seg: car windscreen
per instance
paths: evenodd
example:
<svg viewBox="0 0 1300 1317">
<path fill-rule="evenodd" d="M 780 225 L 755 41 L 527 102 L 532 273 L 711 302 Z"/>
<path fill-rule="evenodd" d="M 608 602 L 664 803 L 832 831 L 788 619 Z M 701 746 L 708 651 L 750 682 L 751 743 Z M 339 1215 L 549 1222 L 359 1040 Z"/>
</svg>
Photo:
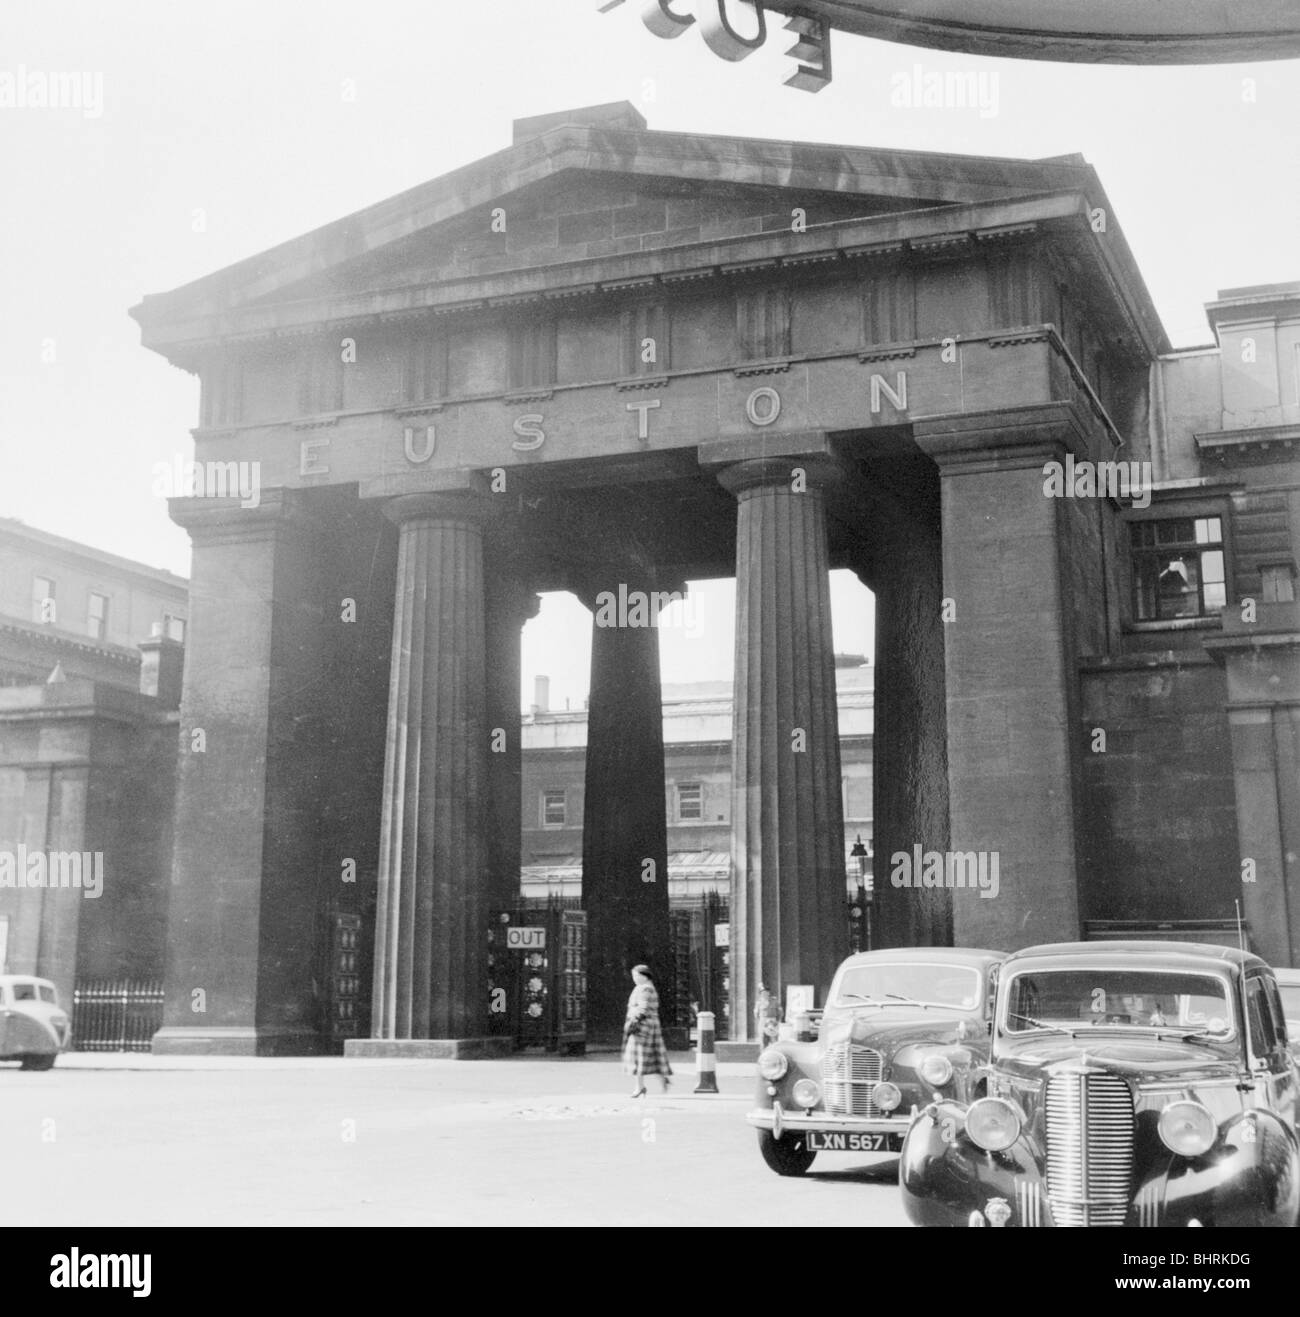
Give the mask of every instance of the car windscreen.
<svg viewBox="0 0 1300 1317">
<path fill-rule="evenodd" d="M 834 998 L 836 1005 L 853 1006 L 867 1001 L 884 1005 L 905 1005 L 913 1002 L 967 1011 L 978 1009 L 981 1004 L 981 975 L 975 967 L 947 964 L 891 963 L 848 967 L 841 975 Z"/>
<path fill-rule="evenodd" d="M 20 983 L 11 984 L 11 993 L 14 1001 L 37 1000 L 36 984 L 31 983 Z"/>
<path fill-rule="evenodd" d="M 1215 975 L 1153 970 L 1075 967 L 1013 974 L 1004 985 L 1005 1003 L 1002 1026 L 1009 1033 L 1029 1032 L 1046 1026 L 1073 1030 L 1103 1026 L 1177 1029 L 1204 1034 L 1216 1039 L 1232 1038 L 1235 1028 L 1227 983 Z"/>
</svg>

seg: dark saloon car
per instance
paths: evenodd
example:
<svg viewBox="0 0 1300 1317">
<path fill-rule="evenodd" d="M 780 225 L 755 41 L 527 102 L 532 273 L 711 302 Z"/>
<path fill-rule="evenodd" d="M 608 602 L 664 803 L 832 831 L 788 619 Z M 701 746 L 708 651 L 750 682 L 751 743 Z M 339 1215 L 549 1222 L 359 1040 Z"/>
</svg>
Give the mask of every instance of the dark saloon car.
<svg viewBox="0 0 1300 1317">
<path fill-rule="evenodd" d="M 973 1102 L 940 1098 L 918 1114 L 904 1145 L 899 1174 L 907 1215 L 917 1224 L 955 1226 L 1294 1226 L 1300 1213 L 1300 1147 L 1295 1129 L 1297 1084 L 1275 975 L 1259 957 L 1228 947 L 1158 942 L 1048 944 L 1023 950 L 1004 961 L 999 974 L 987 1095 Z"/>
<path fill-rule="evenodd" d="M 843 961 L 831 983 L 816 1042 L 779 1041 L 759 1055 L 756 1105 L 746 1118 L 757 1128 L 760 1152 L 769 1168 L 785 1176 L 803 1175 L 819 1151 L 868 1152 L 899 1151 L 914 1110 L 938 1097 L 968 1102 L 972 1096 L 973 1071 L 987 1055 L 991 969 L 1005 957 L 999 952 L 945 948 L 906 948 L 856 954 Z"/>
</svg>

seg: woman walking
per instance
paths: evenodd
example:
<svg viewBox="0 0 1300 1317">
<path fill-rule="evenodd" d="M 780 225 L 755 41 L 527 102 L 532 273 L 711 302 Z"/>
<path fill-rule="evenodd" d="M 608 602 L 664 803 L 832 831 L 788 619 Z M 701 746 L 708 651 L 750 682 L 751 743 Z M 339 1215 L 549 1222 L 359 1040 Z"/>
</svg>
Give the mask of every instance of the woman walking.
<svg viewBox="0 0 1300 1317">
<path fill-rule="evenodd" d="M 645 964 L 639 964 L 630 971 L 635 986 L 629 998 L 624 1033 L 625 1044 L 623 1056 L 625 1072 L 636 1077 L 637 1087 L 631 1096 L 640 1097 L 646 1093 L 644 1078 L 649 1074 L 659 1074 L 664 1092 L 667 1092 L 672 1072 L 658 1015 L 659 1000 L 651 972 Z"/>
</svg>

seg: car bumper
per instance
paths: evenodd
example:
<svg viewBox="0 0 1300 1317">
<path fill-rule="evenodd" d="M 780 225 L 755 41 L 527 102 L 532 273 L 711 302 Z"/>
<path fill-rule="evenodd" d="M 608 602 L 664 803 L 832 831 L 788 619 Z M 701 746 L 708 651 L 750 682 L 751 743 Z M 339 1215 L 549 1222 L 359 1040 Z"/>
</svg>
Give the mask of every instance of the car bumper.
<svg viewBox="0 0 1300 1317">
<path fill-rule="evenodd" d="M 907 1132 L 911 1119 L 910 1114 L 887 1118 L 868 1118 L 859 1116 L 833 1114 L 822 1111 L 792 1111 L 775 1104 L 769 1108 L 757 1108 L 747 1113 L 746 1119 L 752 1126 L 778 1134 L 789 1131 L 852 1132 L 904 1136 Z"/>
</svg>

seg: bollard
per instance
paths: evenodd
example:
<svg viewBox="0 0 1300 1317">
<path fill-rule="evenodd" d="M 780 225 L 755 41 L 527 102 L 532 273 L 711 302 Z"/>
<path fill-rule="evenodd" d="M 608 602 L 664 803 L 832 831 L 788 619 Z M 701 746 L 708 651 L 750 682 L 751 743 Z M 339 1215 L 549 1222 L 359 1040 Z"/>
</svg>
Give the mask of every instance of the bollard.
<svg viewBox="0 0 1300 1317">
<path fill-rule="evenodd" d="M 719 1093 L 716 1077 L 715 1036 L 715 1016 L 713 1012 L 699 1012 L 698 1017 L 697 1068 L 698 1081 L 694 1093 Z"/>
</svg>

